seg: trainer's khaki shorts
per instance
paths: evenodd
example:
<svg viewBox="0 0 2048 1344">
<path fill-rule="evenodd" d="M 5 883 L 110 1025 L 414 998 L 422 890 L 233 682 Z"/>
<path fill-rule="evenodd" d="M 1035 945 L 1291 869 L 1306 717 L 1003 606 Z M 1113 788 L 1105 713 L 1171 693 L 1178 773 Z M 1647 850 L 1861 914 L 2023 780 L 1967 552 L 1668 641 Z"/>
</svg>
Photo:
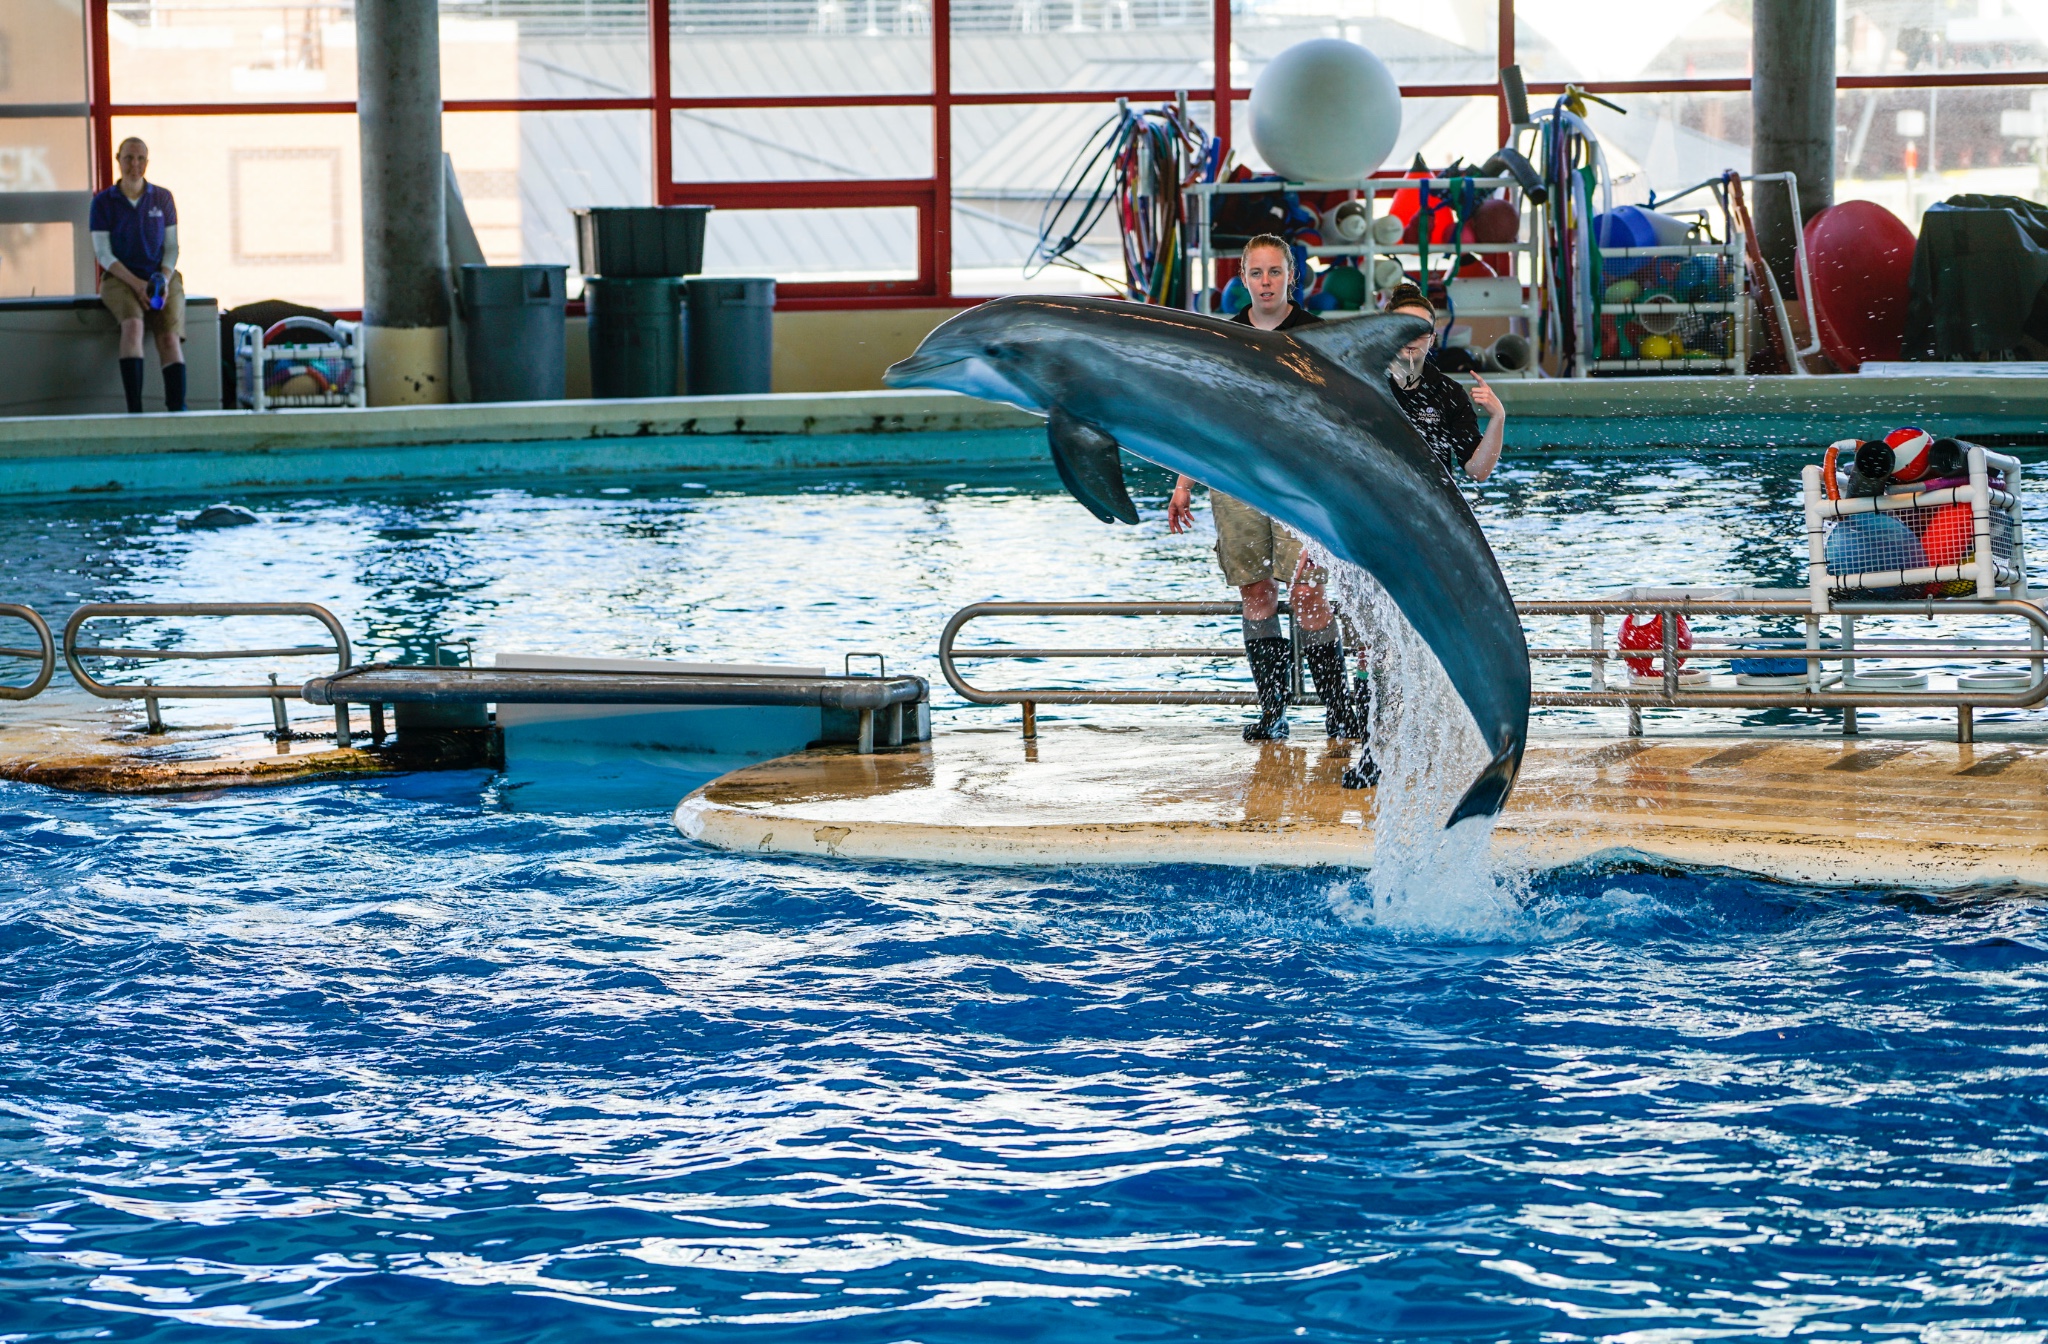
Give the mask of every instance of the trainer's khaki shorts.
<svg viewBox="0 0 2048 1344">
<path fill-rule="evenodd" d="M 164 306 L 161 310 L 152 310 L 130 286 L 110 274 L 102 276 L 99 294 L 103 303 L 120 323 L 140 317 L 150 333 L 168 329 L 182 339 L 185 335 L 185 293 L 181 272 L 173 271 Z"/>
<path fill-rule="evenodd" d="M 1236 498 L 1211 489 L 1210 501 L 1217 534 L 1216 552 L 1226 583 L 1240 588 L 1270 579 L 1285 587 L 1292 583 L 1302 549 L 1302 540 L 1289 529 Z M 1304 582 L 1321 585 L 1325 577 L 1323 570 L 1310 565 L 1303 574 Z"/>
</svg>

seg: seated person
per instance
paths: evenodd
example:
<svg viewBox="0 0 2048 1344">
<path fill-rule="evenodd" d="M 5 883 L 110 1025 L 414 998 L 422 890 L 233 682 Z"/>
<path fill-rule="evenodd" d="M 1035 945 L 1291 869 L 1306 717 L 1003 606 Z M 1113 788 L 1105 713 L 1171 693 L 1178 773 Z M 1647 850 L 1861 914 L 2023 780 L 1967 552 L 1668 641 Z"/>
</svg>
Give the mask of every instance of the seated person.
<svg viewBox="0 0 2048 1344">
<path fill-rule="evenodd" d="M 139 414 L 143 408 L 143 339 L 145 327 L 155 339 L 163 372 L 166 410 L 186 410 L 186 372 L 183 353 L 185 295 L 182 278 L 176 267 L 178 251 L 175 204 L 171 192 L 146 180 L 148 148 L 139 138 L 129 137 L 116 151 L 121 178 L 91 200 L 89 224 L 92 246 L 103 273 L 99 297 L 119 323 L 121 374 L 128 411 Z"/>
</svg>

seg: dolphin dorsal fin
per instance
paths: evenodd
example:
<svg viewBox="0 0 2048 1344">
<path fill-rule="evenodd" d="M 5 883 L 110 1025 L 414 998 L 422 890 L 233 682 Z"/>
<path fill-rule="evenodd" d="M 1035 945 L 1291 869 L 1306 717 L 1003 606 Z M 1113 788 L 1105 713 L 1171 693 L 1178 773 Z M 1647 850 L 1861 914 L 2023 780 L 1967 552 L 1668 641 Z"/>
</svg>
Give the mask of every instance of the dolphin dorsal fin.
<svg viewBox="0 0 2048 1344">
<path fill-rule="evenodd" d="M 1103 523 L 1119 521 L 1135 525 L 1139 520 L 1124 481 L 1117 440 L 1056 406 L 1048 416 L 1048 435 L 1055 464 L 1062 481 L 1071 494 Z"/>
<path fill-rule="evenodd" d="M 1367 381 L 1384 382 L 1394 357 L 1403 346 L 1433 330 L 1428 320 L 1414 314 L 1370 314 L 1354 318 L 1305 324 L 1290 330 L 1286 334 Z"/>
</svg>

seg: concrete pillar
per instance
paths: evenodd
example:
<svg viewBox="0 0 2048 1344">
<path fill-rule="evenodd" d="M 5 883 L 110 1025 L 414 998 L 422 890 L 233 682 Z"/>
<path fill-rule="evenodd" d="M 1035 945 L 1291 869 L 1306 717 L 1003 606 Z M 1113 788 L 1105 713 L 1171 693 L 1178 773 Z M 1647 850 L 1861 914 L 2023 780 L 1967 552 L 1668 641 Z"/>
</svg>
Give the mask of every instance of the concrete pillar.
<svg viewBox="0 0 2048 1344">
<path fill-rule="evenodd" d="M 1835 67 L 1837 22 L 1835 0 L 1753 0 L 1753 172 L 1792 172 L 1796 175 L 1804 218 L 1832 204 L 1836 147 Z M 1776 274 L 1789 303 L 1793 294 L 1794 230 L 1806 222 L 1790 220 L 1786 193 L 1780 183 L 1763 183 L 1751 188 L 1751 206 L 1764 256 Z"/>
<path fill-rule="evenodd" d="M 375 406 L 449 401 L 449 274 L 444 200 L 437 0 L 357 0 L 358 107 L 362 170 L 365 330 L 369 401 Z"/>
</svg>

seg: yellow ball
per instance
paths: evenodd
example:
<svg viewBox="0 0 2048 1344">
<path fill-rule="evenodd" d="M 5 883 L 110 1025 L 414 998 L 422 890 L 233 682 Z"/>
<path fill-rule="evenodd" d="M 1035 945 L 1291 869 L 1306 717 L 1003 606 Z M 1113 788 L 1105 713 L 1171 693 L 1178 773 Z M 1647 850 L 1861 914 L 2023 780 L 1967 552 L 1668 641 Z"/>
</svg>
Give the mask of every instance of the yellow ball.
<svg viewBox="0 0 2048 1344">
<path fill-rule="evenodd" d="M 1642 358 L 1650 360 L 1663 360 L 1676 357 L 1675 341 L 1670 336 L 1653 334 L 1645 337 L 1640 344 L 1640 351 Z"/>
<path fill-rule="evenodd" d="M 1610 284 L 1605 291 L 1605 302 L 1612 304 L 1625 304 L 1634 302 L 1641 292 L 1641 288 L 1638 282 L 1632 279 L 1622 279 Z"/>
</svg>

